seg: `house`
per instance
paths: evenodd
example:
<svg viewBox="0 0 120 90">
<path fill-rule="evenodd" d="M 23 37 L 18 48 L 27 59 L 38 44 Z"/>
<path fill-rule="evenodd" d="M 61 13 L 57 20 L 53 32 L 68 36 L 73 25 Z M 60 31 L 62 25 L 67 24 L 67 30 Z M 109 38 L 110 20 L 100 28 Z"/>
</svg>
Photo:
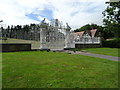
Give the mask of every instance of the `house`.
<svg viewBox="0 0 120 90">
<path fill-rule="evenodd" d="M 101 43 L 101 38 L 100 40 L 99 34 L 100 34 L 97 29 L 93 29 L 91 30 L 87 30 L 79 32 L 74 32 L 75 40 L 75 46 L 76 48 L 80 47 L 79 48 L 83 47 L 87 48 L 85 47 L 100 47 Z"/>
</svg>

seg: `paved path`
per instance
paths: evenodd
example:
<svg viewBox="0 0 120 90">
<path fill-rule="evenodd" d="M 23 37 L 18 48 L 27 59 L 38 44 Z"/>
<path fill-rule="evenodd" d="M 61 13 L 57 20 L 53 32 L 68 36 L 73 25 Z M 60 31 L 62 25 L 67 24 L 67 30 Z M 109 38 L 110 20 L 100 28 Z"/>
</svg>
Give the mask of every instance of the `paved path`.
<svg viewBox="0 0 120 90">
<path fill-rule="evenodd" d="M 75 52 L 67 50 L 63 51 L 71 54 L 78 54 L 88 56 L 101 58 L 108 59 L 109 60 L 120 61 L 120 57 L 110 56 L 106 55 L 94 54 L 86 52 L 87 53 L 78 51 Z"/>
</svg>

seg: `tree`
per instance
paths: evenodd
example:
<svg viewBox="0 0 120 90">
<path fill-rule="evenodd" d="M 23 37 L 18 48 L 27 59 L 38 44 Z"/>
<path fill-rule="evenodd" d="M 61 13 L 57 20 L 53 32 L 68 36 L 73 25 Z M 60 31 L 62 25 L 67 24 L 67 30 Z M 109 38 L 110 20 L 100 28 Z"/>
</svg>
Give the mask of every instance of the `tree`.
<svg viewBox="0 0 120 90">
<path fill-rule="evenodd" d="M 87 24 L 83 26 L 78 29 L 74 30 L 74 32 L 78 32 L 86 30 L 88 30 L 92 29 L 92 25 L 88 24 Z"/>
<path fill-rule="evenodd" d="M 100 26 L 96 24 L 87 24 L 78 29 L 74 30 L 74 32 L 78 32 L 88 30 L 95 29 L 99 29 L 97 30 L 102 31 L 102 26 Z"/>
<path fill-rule="evenodd" d="M 96 24 L 87 24 L 78 29 L 74 30 L 74 32 L 78 32 L 88 30 L 95 29 L 99 30 L 97 31 L 100 32 L 100 37 L 103 37 L 105 39 L 110 38 L 108 37 L 113 36 L 113 34 L 109 32 L 105 29 L 103 29 L 105 28 Z M 106 34 L 107 34 L 107 35 L 106 36 Z"/>
<path fill-rule="evenodd" d="M 106 2 L 107 5 L 108 3 L 108 5 L 104 12 L 103 13 L 104 17 L 103 21 L 105 29 L 104 30 L 104 31 L 110 33 L 105 35 L 113 34 L 115 38 L 116 36 L 117 38 L 120 37 L 120 33 L 119 35 L 120 31 L 120 1 L 118 2 Z"/>
</svg>

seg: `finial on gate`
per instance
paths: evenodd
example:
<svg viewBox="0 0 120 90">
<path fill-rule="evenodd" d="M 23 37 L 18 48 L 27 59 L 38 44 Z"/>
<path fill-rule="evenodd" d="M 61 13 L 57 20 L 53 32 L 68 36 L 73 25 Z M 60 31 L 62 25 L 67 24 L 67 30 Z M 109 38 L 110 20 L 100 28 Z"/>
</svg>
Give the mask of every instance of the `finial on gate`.
<svg viewBox="0 0 120 90">
<path fill-rule="evenodd" d="M 67 27 L 66 25 L 66 30 L 70 31 L 71 27 L 67 24 L 69 23 L 66 23 Z"/>
<path fill-rule="evenodd" d="M 41 22 L 41 23 L 45 23 L 45 17 Z"/>
</svg>

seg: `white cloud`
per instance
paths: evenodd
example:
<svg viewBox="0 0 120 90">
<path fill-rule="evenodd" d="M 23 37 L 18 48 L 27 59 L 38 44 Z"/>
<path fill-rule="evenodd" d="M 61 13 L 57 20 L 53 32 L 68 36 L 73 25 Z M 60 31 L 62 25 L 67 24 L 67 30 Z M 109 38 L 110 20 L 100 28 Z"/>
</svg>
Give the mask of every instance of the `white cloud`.
<svg viewBox="0 0 120 90">
<path fill-rule="evenodd" d="M 102 1 L 98 0 L 96 1 L 98 2 L 94 2 L 96 0 L 89 0 L 93 2 L 90 2 L 86 1 L 86 3 L 84 0 L 84 2 L 81 0 L 80 2 L 80 0 L 76 2 L 75 1 L 71 2 L 73 1 L 64 2 L 60 1 L 62 2 L 57 2 L 57 1 L 52 3 L 53 5 L 56 9 L 54 12 L 54 18 L 57 18 L 64 21 L 64 22 L 68 22 L 72 28 L 78 28 L 83 25 L 90 23 L 95 23 L 101 25 L 102 25 L 102 11 L 106 8 L 105 1 L 101 0 Z M 73 16 L 71 16 L 72 13 L 77 13 Z M 92 11 L 89 11 L 90 10 Z"/>
<path fill-rule="evenodd" d="M 42 10 L 47 7 L 53 11 L 53 18 L 57 18 L 64 22 L 68 22 L 72 28 L 77 28 L 83 25 L 90 23 L 102 24 L 102 11 L 106 8 L 105 1 L 103 0 L 89 0 L 89 3 L 88 0 L 1 0 L 0 7 L 0 19 L 4 20 L 4 23 L 11 25 L 14 24 L 14 25 L 18 24 L 22 24 L 39 23 L 39 22 L 34 20 L 27 17 L 26 14 L 35 13 Z M 41 21 L 43 18 L 44 17 L 38 16 L 38 17 Z M 47 20 L 48 22 L 50 21 L 48 20 Z M 36 10 L 37 8 L 37 12 Z"/>
<path fill-rule="evenodd" d="M 37 1 L 39 0 L 3 0 L 2 2 L 1 0 L 0 7 L 0 19 L 4 20 L 4 24 L 5 23 L 8 25 L 13 25 L 11 24 L 15 25 L 20 24 L 24 25 L 23 24 L 38 23 L 38 21 L 36 21 L 27 17 L 26 14 L 32 13 L 36 8 L 38 8 L 42 10 L 44 7 L 43 7 L 45 3 L 46 5 L 46 3 L 42 1 L 44 0 Z"/>
</svg>

